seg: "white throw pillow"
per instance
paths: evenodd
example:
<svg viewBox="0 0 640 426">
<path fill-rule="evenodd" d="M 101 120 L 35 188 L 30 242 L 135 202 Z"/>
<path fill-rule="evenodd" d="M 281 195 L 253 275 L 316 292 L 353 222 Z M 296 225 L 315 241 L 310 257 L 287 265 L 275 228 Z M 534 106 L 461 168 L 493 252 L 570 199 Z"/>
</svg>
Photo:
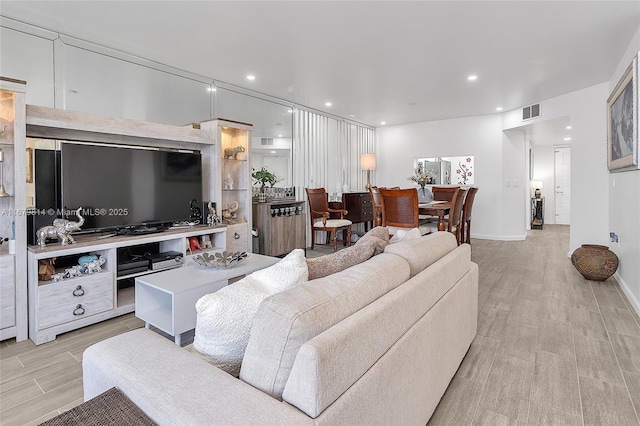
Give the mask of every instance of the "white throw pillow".
<svg viewBox="0 0 640 426">
<path fill-rule="evenodd" d="M 398 229 L 395 233 L 390 240 L 390 243 L 392 243 L 414 239 L 421 237 L 421 233 L 419 228 L 413 228 L 406 230 Z"/>
<path fill-rule="evenodd" d="M 272 266 L 255 272 L 240 280 L 216 292 L 205 295 L 196 302 L 197 319 L 193 347 L 197 351 L 207 357 L 210 363 L 236 377 L 239 375 L 241 363 L 249 339 L 252 322 L 260 304 L 268 296 L 285 290 L 308 280 L 308 270 L 303 249 L 296 249 Z"/>
</svg>

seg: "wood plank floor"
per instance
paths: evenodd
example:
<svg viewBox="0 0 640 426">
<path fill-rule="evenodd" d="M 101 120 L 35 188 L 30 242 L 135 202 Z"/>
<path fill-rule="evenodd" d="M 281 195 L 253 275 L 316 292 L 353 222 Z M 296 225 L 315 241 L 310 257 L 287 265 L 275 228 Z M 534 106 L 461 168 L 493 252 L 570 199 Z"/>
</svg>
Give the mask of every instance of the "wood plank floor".
<svg viewBox="0 0 640 426">
<path fill-rule="evenodd" d="M 473 240 L 472 257 L 480 266 L 479 313 L 478 334 L 428 425 L 517 425 L 640 425 L 640 321 L 614 279 L 601 283 L 587 281 L 574 269 L 568 257 L 568 227 L 545 225 L 544 230 L 530 231 L 526 241 L 512 242 Z M 144 325 L 133 313 L 59 336 L 55 341 L 36 346 L 30 341 L 16 343 L 13 338 L 0 343 L 0 425 L 36 425 L 82 402 L 81 356 L 84 349 L 96 342 Z M 332 252 L 323 246 L 306 254 L 310 257 Z"/>
</svg>

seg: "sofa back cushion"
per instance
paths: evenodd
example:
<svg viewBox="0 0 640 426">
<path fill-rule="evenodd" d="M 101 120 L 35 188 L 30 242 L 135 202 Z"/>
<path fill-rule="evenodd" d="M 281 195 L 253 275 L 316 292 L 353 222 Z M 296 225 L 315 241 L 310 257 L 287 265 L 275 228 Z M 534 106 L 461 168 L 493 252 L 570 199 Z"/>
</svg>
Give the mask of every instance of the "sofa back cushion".
<svg viewBox="0 0 640 426">
<path fill-rule="evenodd" d="M 401 257 L 409 263 L 410 267 L 410 275 L 414 276 L 453 250 L 457 247 L 457 242 L 455 237 L 451 232 L 437 232 L 418 238 L 390 244 L 384 249 L 385 253 L 391 253 Z"/>
<path fill-rule="evenodd" d="M 311 417 L 316 418 L 342 395 L 354 389 L 354 385 L 364 374 L 371 374 L 372 367 L 400 341 L 410 329 L 434 307 L 461 279 L 474 280 L 477 289 L 477 266 L 470 259 L 470 246 L 465 244 L 455 249 L 427 268 L 401 285 L 321 334 L 306 342 L 299 350 L 283 393 L 283 399 L 301 410 Z M 452 330 L 450 334 L 454 340 L 460 326 L 457 320 L 440 323 L 439 328 Z M 375 380 L 379 383 L 378 389 L 385 387 L 391 376 L 396 375 L 395 369 L 388 369 Z M 418 359 L 409 360 L 396 368 L 413 370 L 412 363 L 435 363 L 435 359 Z M 449 312 L 456 318 L 472 318 L 475 325 L 476 310 Z M 475 333 L 475 326 L 469 332 L 467 344 Z M 461 357 L 467 349 L 461 347 L 458 353 Z M 477 306 L 477 290 L 474 296 L 473 306 Z M 413 340 L 404 344 L 410 347 L 416 344 Z M 451 355 L 445 352 L 440 355 L 445 358 Z"/>
<path fill-rule="evenodd" d="M 330 276 L 307 282 L 283 292 L 270 297 L 263 301 L 254 319 L 249 340 L 240 371 L 240 379 L 276 398 L 280 399 L 299 348 L 306 342 L 372 302 L 409 279 L 409 267 L 406 261 L 395 255 L 383 253 L 362 263 Z"/>
<path fill-rule="evenodd" d="M 309 280 L 321 278 L 336 273 L 365 261 L 373 256 L 377 246 L 374 241 L 369 241 L 362 244 L 357 244 L 330 254 L 325 255 L 313 258 L 306 259 L 309 275 Z"/>
</svg>

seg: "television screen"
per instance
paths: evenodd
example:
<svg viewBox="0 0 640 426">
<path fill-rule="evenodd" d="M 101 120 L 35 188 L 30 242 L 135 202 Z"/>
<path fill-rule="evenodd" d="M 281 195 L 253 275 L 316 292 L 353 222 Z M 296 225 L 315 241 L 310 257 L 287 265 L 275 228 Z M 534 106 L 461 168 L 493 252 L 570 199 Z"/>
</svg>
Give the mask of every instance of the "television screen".
<svg viewBox="0 0 640 426">
<path fill-rule="evenodd" d="M 128 147 L 68 143 L 61 143 L 61 157 L 62 205 L 65 211 L 75 210 L 82 207 L 85 215 L 83 230 L 127 227 L 148 224 L 168 223 L 189 219 L 191 212 L 190 207 L 191 201 L 195 199 L 199 203 L 202 198 L 202 163 L 200 153 L 167 151 Z"/>
</svg>

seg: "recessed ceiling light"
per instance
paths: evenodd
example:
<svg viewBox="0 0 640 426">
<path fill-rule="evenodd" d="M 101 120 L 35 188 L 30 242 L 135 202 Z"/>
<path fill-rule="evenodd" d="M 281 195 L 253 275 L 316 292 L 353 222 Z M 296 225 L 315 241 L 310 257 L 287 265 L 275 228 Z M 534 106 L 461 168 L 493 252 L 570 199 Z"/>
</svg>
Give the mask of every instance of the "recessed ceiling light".
<svg viewBox="0 0 640 426">
<path fill-rule="evenodd" d="M 273 150 L 269 152 L 272 154 L 276 154 L 276 152 L 277 151 Z"/>
<path fill-rule="evenodd" d="M 211 92 L 215 92 L 217 89 L 214 87 L 209 87 L 208 86 L 207 91 Z"/>
<path fill-rule="evenodd" d="M 385 125 L 387 123 L 385 121 L 381 121 L 380 123 L 381 125 Z"/>
<path fill-rule="evenodd" d="M 566 137 L 562 140 L 567 141 L 569 141 L 573 138 L 569 137 Z"/>
<path fill-rule="evenodd" d="M 502 107 L 498 107 L 497 106 L 496 111 L 501 111 L 504 109 Z"/>
<path fill-rule="evenodd" d="M 325 106 L 329 107 L 333 105 L 332 104 L 331 102 L 327 102 L 326 101 Z"/>
<path fill-rule="evenodd" d="M 280 134 L 278 134 L 278 137 L 282 137 L 282 135 Z"/>
<path fill-rule="evenodd" d="M 293 110 L 292 109 L 288 109 L 287 113 L 288 112 L 289 113 L 293 113 Z"/>
<path fill-rule="evenodd" d="M 565 129 L 570 130 L 572 127 L 570 125 L 565 127 L 567 128 Z"/>
<path fill-rule="evenodd" d="M 255 80 L 256 77 L 253 75 L 248 75 L 247 74 L 246 79 L 251 81 Z"/>
<path fill-rule="evenodd" d="M 477 80 L 478 76 L 477 78 L 477 75 L 470 75 L 469 77 L 468 75 L 468 79 L 469 81 L 473 81 Z"/>
<path fill-rule="evenodd" d="M 349 114 L 349 117 L 353 118 L 356 116 L 353 114 Z"/>
</svg>

